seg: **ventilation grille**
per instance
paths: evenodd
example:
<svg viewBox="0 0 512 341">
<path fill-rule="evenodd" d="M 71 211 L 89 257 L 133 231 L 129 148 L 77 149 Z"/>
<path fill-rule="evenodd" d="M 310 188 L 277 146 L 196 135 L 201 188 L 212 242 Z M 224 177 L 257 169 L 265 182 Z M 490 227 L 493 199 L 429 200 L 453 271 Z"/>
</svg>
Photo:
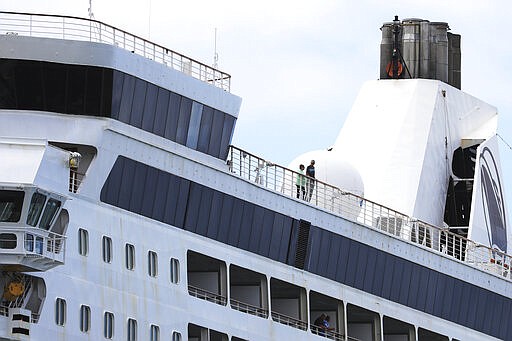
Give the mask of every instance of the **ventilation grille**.
<svg viewBox="0 0 512 341">
<path fill-rule="evenodd" d="M 300 269 L 304 269 L 305 262 L 306 256 L 309 240 L 309 234 L 311 223 L 304 220 L 300 220 L 299 225 L 299 229 L 297 245 L 295 257 L 295 264 L 294 266 Z"/>
</svg>

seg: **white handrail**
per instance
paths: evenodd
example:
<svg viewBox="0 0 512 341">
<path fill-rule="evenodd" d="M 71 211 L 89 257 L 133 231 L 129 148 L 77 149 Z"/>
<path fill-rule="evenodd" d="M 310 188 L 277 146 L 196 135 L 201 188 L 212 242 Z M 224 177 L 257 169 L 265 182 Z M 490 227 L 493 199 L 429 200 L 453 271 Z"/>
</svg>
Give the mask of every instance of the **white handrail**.
<svg viewBox="0 0 512 341">
<path fill-rule="evenodd" d="M 313 179 L 249 153 L 234 146 L 230 146 L 227 163 L 230 172 L 247 180 L 257 185 L 321 208 L 348 220 L 358 223 L 401 239 L 432 251 L 457 260 L 474 267 L 512 281 L 510 269 L 512 265 L 512 256 L 480 244 L 452 232 L 448 229 L 435 226 L 421 221 L 384 206 L 321 181 Z M 308 181 L 314 182 L 314 188 L 311 196 L 303 200 L 301 193 L 297 196 L 296 180 L 301 175 L 306 177 L 306 191 L 308 191 Z"/>
<path fill-rule="evenodd" d="M 122 48 L 131 52 L 165 65 L 173 69 L 186 73 L 195 78 L 230 92 L 230 75 L 200 62 L 145 39 L 99 21 L 77 17 L 0 11 L 0 34 L 15 35 L 35 37 L 76 40 L 103 43 Z"/>
</svg>

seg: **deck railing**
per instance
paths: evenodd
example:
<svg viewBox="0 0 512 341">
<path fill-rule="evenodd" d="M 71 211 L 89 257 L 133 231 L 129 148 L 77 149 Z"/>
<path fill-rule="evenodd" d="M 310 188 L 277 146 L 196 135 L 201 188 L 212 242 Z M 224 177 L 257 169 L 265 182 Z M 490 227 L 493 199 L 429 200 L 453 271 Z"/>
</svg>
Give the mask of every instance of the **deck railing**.
<svg viewBox="0 0 512 341">
<path fill-rule="evenodd" d="M 288 316 L 284 314 L 276 312 L 277 311 L 272 311 L 271 316 L 272 314 L 272 320 L 276 322 L 297 328 L 303 330 L 307 330 L 307 326 L 308 326 L 307 322 L 301 320 L 293 317 Z"/>
<path fill-rule="evenodd" d="M 230 91 L 230 75 L 200 62 L 145 39 L 99 21 L 69 16 L 8 12 L 0 11 L 0 34 L 75 40 L 103 43 L 119 47 L 131 52 L 160 63 L 227 91 Z"/>
<path fill-rule="evenodd" d="M 267 318 L 268 316 L 268 310 L 263 308 L 251 305 L 231 298 L 230 300 L 230 304 L 231 308 L 242 312 L 251 314 L 260 317 Z"/>
<path fill-rule="evenodd" d="M 221 295 L 207 291 L 207 290 L 190 285 L 188 285 L 188 291 L 191 296 L 198 298 L 221 305 L 226 305 L 227 301 L 227 298 Z"/>
<path fill-rule="evenodd" d="M 345 337 L 344 335 L 333 330 L 325 330 L 325 329 L 312 324 L 313 325 L 310 325 L 311 332 L 316 335 L 322 336 L 329 339 L 339 341 L 345 341 Z M 351 340 L 357 340 L 355 339 L 348 339 Z"/>
<path fill-rule="evenodd" d="M 351 221 L 355 222 L 423 247 L 433 252 L 439 253 L 465 263 L 482 270 L 498 275 L 512 281 L 510 268 L 512 264 L 512 256 L 480 244 L 466 238 L 459 233 L 454 233 L 468 228 L 467 227 L 445 228 L 438 227 L 421 221 L 379 204 L 316 179 L 312 179 L 304 175 L 256 156 L 238 148 L 230 146 L 227 163 L 229 171 L 257 185 L 318 207 Z M 302 197 L 302 192 L 298 193 L 296 185 L 298 176 L 306 177 L 306 197 Z"/>
</svg>

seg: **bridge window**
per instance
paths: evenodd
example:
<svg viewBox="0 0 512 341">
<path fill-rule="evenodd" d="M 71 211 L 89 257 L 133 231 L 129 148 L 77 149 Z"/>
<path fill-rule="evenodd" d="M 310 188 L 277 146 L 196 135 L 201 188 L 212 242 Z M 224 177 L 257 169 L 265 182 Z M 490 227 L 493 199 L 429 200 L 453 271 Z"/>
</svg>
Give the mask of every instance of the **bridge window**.
<svg viewBox="0 0 512 341">
<path fill-rule="evenodd" d="M 47 230 L 49 229 L 57 212 L 61 205 L 61 202 L 55 199 L 50 198 L 52 199 L 49 199 L 45 207 L 39 226 L 41 228 Z"/>
<path fill-rule="evenodd" d="M 39 220 L 43 208 L 46 201 L 46 196 L 40 193 L 35 192 L 32 196 L 28 214 L 27 219 L 27 224 L 31 226 L 36 226 Z"/>
<path fill-rule="evenodd" d="M 11 233 L 0 233 L 0 249 L 15 249 L 17 246 L 17 238 L 15 234 Z"/>
<path fill-rule="evenodd" d="M 0 222 L 17 222 L 20 220 L 24 197 L 24 191 L 0 190 Z"/>
</svg>

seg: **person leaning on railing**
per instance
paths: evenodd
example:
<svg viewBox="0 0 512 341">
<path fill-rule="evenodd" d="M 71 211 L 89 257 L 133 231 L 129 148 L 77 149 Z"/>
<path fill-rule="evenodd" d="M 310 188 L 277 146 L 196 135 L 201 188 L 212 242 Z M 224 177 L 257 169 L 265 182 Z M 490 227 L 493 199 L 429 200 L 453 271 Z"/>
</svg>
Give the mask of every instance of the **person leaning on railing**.
<svg viewBox="0 0 512 341">
<path fill-rule="evenodd" d="M 299 198 L 300 196 L 301 191 L 302 193 L 302 197 L 300 197 L 304 200 L 306 200 L 306 194 L 305 189 L 306 179 L 304 175 L 304 171 L 305 167 L 302 163 L 299 167 L 299 172 L 297 173 L 297 177 L 296 182 L 297 192 L 296 197 Z"/>
</svg>

